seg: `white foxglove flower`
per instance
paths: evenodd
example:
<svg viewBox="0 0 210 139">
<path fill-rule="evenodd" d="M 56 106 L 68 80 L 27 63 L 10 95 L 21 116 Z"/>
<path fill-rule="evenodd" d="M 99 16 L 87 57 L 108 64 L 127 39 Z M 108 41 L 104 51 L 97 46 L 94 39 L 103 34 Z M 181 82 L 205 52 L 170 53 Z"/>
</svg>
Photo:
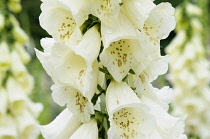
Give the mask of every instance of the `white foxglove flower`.
<svg viewBox="0 0 210 139">
<path fill-rule="evenodd" d="M 21 76 L 25 76 L 23 75 L 25 74 L 27 70 L 25 66 L 22 62 L 17 52 L 16 51 L 12 51 L 11 56 L 11 61 L 12 59 L 11 66 L 11 70 L 15 77 L 18 78 L 20 77 L 21 79 Z"/>
<path fill-rule="evenodd" d="M 43 109 L 43 105 L 40 103 L 35 103 L 31 101 L 31 100 L 27 98 L 26 101 L 27 109 L 31 114 L 34 118 L 38 118 L 38 117 L 42 111 Z"/>
<path fill-rule="evenodd" d="M 98 139 L 98 132 L 97 121 L 95 119 L 91 119 L 88 123 L 85 123 L 80 126 L 73 134 L 69 139 Z"/>
<path fill-rule="evenodd" d="M 17 43 L 15 43 L 14 46 L 17 52 L 18 53 L 21 60 L 24 64 L 27 64 L 31 59 L 30 55 L 29 54 L 24 48 L 21 44 Z"/>
<path fill-rule="evenodd" d="M 158 133 L 162 138 L 163 139 L 178 139 L 178 138 L 184 131 L 184 121 L 186 118 L 186 116 L 180 117 L 174 117 L 168 114 L 167 112 L 169 107 L 168 108 L 168 103 L 171 102 L 172 97 L 171 96 L 172 91 L 171 89 L 163 88 L 163 90 L 157 90 L 155 91 L 151 84 L 147 84 L 145 87 L 144 92 L 141 98 L 139 99 L 141 100 L 143 104 L 147 105 L 151 110 L 151 114 L 155 116 L 156 122 L 156 128 L 155 132 L 159 132 Z M 159 94 L 163 93 L 166 95 L 161 95 Z M 156 95 L 157 93 L 158 95 L 158 96 Z M 155 92 L 158 91 L 160 92 Z M 167 90 L 167 94 L 166 92 Z"/>
<path fill-rule="evenodd" d="M 39 127 L 44 138 L 47 139 L 69 139 L 72 134 L 78 129 L 81 123 L 78 121 L 68 109 L 66 109 L 62 111 L 51 123 L 47 125 L 43 125 Z"/>
<path fill-rule="evenodd" d="M 148 108 L 143 104 L 141 102 L 134 92 L 133 91 L 127 84 L 123 82 L 119 83 L 112 81 L 109 86 L 107 90 L 106 95 L 107 110 L 109 115 L 110 127 L 108 133 L 108 138 L 110 139 L 123 138 L 131 138 L 135 139 L 142 138 L 148 138 L 151 134 L 155 127 L 155 123 L 154 118 L 148 111 Z"/>
<path fill-rule="evenodd" d="M 88 13 L 85 6 L 82 2 L 85 0 L 81 1 L 72 1 L 74 0 L 68 1 L 55 0 L 51 1 L 47 0 L 43 0 L 41 7 L 42 12 L 40 16 L 40 25 L 51 35 L 52 35 L 55 40 L 58 41 L 62 42 L 68 45 L 74 45 L 78 42 L 77 41 L 81 39 L 81 35 L 82 35 L 79 28 L 88 17 Z M 83 9 L 81 10 L 85 12 L 79 12 L 81 11 L 77 9 Z M 58 19 L 57 17 L 59 17 L 59 21 Z"/>
<path fill-rule="evenodd" d="M 86 97 L 90 100 L 93 96 L 95 92 L 97 83 L 98 69 L 98 63 L 96 62 L 97 56 L 99 52 L 100 46 L 100 41 L 99 34 L 96 28 L 97 27 L 94 27 L 87 31 L 78 45 L 74 46 L 67 46 L 63 44 L 59 43 L 55 43 L 50 47 L 52 48 L 47 48 L 50 52 L 43 53 L 38 51 L 36 51 L 37 55 L 46 71 L 51 76 L 55 83 L 60 83 L 71 86 L 78 90 Z M 61 71 L 64 74 L 60 74 Z"/>
<path fill-rule="evenodd" d="M 5 71 L 9 68 L 11 61 L 10 53 L 9 48 L 9 47 L 6 42 L 1 42 L 0 45 L 0 71 Z"/>
<path fill-rule="evenodd" d="M 0 123 L 0 138 L 4 139 L 5 138 L 16 139 L 18 136 L 18 134 L 15 124 L 16 123 L 12 116 L 8 114 L 9 115 L 6 115 L 2 121 Z"/>
<path fill-rule="evenodd" d="M 0 93 L 0 107 L 1 105 L 0 110 L 0 123 L 2 119 L 5 115 L 7 111 L 8 105 L 8 100 L 7 102 L 8 98 L 7 93 L 5 89 L 2 87 L 1 86 Z"/>
<path fill-rule="evenodd" d="M 82 93 L 78 90 L 70 86 L 64 85 L 60 85 L 54 84 L 51 88 L 53 92 L 52 94 L 53 100 L 61 106 L 65 106 L 63 105 L 67 104 L 68 109 L 72 112 L 79 121 L 84 122 L 88 122 L 90 119 L 90 114 L 94 114 L 94 108 L 92 103 L 91 100 L 86 97 L 84 97 Z"/>
<path fill-rule="evenodd" d="M 23 29 L 18 26 L 14 26 L 13 30 L 12 31 L 13 35 L 17 42 L 23 44 L 27 42 L 28 40 L 29 42 L 29 37 L 28 36 L 24 31 Z"/>
<path fill-rule="evenodd" d="M 144 25 L 145 20 L 147 19 L 151 10 L 156 6 L 153 2 L 154 1 L 148 0 L 124 0 L 122 6 L 124 7 L 125 11 L 125 12 L 128 17 L 137 28 L 142 30 Z"/>
<path fill-rule="evenodd" d="M 15 114 L 21 114 L 24 110 L 26 107 L 26 95 L 22 92 L 24 92 L 21 87 L 15 80 L 15 79 L 10 77 L 10 78 L 7 79 L 6 87 L 8 94 L 9 108 L 10 106 L 11 111 Z"/>
<path fill-rule="evenodd" d="M 160 39 L 164 39 L 168 37 L 169 33 L 174 29 L 176 24 L 174 16 L 173 17 L 175 9 L 172 7 L 170 3 L 161 3 L 151 10 L 151 11 L 148 18 L 146 20 L 144 24 L 143 30 L 147 36 L 148 36 L 151 43 L 155 45 L 157 45 L 158 44 Z"/>
<path fill-rule="evenodd" d="M 35 139 L 37 138 L 39 134 L 39 130 L 37 126 L 36 127 L 37 123 L 37 120 L 36 122 L 34 118 L 26 109 L 22 114 L 19 115 L 15 115 L 15 119 L 17 123 L 17 126 L 19 133 L 20 138 L 27 139 Z"/>
<path fill-rule="evenodd" d="M 112 23 L 112 27 L 106 27 L 106 26 L 102 24 L 101 31 L 104 48 L 104 49 L 100 56 L 101 63 L 106 67 L 115 80 L 119 82 L 127 75 L 129 70 L 132 69 L 136 72 L 139 72 L 139 68 L 136 66 L 140 63 L 139 59 L 139 54 L 141 54 L 141 50 L 139 44 L 138 36 L 134 27 L 130 21 L 128 19 L 123 13 L 120 13 L 117 22 Z"/>
<path fill-rule="evenodd" d="M 91 2 L 91 14 L 92 14 L 97 17 L 102 21 L 102 25 L 104 23 L 108 24 L 109 27 L 109 23 L 113 22 L 113 20 L 116 21 L 121 8 L 120 3 L 123 1 L 121 0 L 106 0 L 108 1 L 100 0 L 90 0 Z"/>
</svg>

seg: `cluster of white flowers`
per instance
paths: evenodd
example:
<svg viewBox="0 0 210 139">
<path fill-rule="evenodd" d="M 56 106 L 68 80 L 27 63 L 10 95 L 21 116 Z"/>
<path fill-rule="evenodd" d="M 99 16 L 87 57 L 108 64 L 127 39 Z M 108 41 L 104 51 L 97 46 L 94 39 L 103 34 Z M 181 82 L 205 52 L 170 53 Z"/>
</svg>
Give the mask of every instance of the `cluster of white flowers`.
<svg viewBox="0 0 210 139">
<path fill-rule="evenodd" d="M 188 117 L 186 120 L 186 133 L 193 137 L 197 136 L 203 139 L 210 139 L 210 113 L 209 109 L 210 101 L 210 90 L 209 86 L 210 82 L 210 64 L 207 57 L 207 46 L 204 45 L 205 43 L 202 38 L 202 33 L 205 32 L 205 28 L 203 24 L 200 19 L 204 16 L 203 11 L 204 9 L 199 8 L 197 5 L 190 3 L 184 3 L 177 8 L 175 14 L 177 21 L 177 35 L 168 47 L 167 51 L 171 56 L 171 61 L 170 63 L 171 69 L 169 77 L 174 87 L 175 94 L 173 106 L 174 110 L 174 114 L 179 115 L 184 113 L 188 113 Z"/>
<path fill-rule="evenodd" d="M 30 100 L 29 96 L 32 90 L 34 81 L 32 76 L 29 73 L 25 65 L 30 61 L 30 56 L 24 48 L 24 44 L 28 41 L 28 37 L 25 32 L 21 29 L 19 24 L 12 12 L 11 8 L 6 1 L 2 1 L 0 8 L 1 13 L 0 16 L 0 78 L 0 139 L 36 139 L 40 132 L 37 126 L 38 123 L 36 119 L 39 115 L 42 110 L 42 105 L 39 103 L 35 103 Z"/>
<path fill-rule="evenodd" d="M 52 96 L 55 102 L 61 106 L 68 106 L 56 119 L 49 124 L 40 127 L 43 136 L 47 139 L 96 139 L 100 138 L 119 139 L 137 139 L 141 138 L 154 139 L 185 139 L 184 130 L 184 121 L 186 117 L 173 117 L 167 113 L 168 109 L 168 105 L 173 97 L 173 91 L 168 87 L 164 87 L 160 90 L 152 86 L 151 82 L 156 79 L 159 75 L 164 74 L 168 68 L 168 56 L 160 56 L 160 40 L 166 38 L 175 27 L 174 8 L 168 3 L 162 3 L 156 6 L 152 0 L 50 0 L 42 0 L 40 20 L 41 26 L 54 38 L 43 38 L 41 42 L 44 52 L 36 50 L 36 54 L 46 71 L 51 77 L 55 84 L 51 88 L 53 92 Z M 104 112 L 100 109 L 101 103 L 105 101 L 106 108 Z M 104 94 L 105 100 L 100 102 L 101 94 Z"/>
</svg>

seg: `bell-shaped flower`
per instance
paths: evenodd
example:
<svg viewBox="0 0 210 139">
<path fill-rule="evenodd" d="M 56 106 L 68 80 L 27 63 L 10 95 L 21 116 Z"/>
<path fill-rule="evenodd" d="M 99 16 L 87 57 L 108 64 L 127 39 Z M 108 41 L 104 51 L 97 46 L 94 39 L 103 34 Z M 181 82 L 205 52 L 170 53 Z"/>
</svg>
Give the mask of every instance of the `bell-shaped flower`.
<svg viewBox="0 0 210 139">
<path fill-rule="evenodd" d="M 112 81 L 108 87 L 107 90 L 106 94 L 107 110 L 109 115 L 110 127 L 108 131 L 108 137 L 109 139 L 124 138 L 135 139 L 144 138 L 148 138 L 151 134 L 153 131 L 155 127 L 155 122 L 154 118 L 149 112 L 147 107 L 143 104 L 141 102 L 137 96 L 131 88 L 124 82 L 120 82 L 120 83 L 113 81 Z"/>
<path fill-rule="evenodd" d="M 158 133 L 162 138 L 163 139 L 170 139 L 168 138 L 174 139 L 178 139 L 178 138 L 184 131 L 184 121 L 186 118 L 186 116 L 180 117 L 174 117 L 168 114 L 167 112 L 169 107 L 168 104 L 168 103 L 172 101 L 170 100 L 174 97 L 170 96 L 172 95 L 172 89 L 168 88 L 164 88 L 160 90 L 156 89 L 154 89 L 150 83 L 146 83 L 144 87 L 144 91 L 142 96 L 140 99 L 142 103 L 148 106 L 151 110 L 152 115 L 154 115 L 156 120 L 156 128 L 154 132 L 158 132 Z"/>
<path fill-rule="evenodd" d="M 69 139 L 98 139 L 98 132 L 97 121 L 95 119 L 91 119 L 90 121 L 81 125 L 73 134 Z"/>
<path fill-rule="evenodd" d="M 128 17 L 132 22 L 138 29 L 142 30 L 144 25 L 145 20 L 147 19 L 151 10 L 156 6 L 153 2 L 154 1 L 148 0 L 123 0 L 123 5 L 122 5 L 126 14 Z"/>
<path fill-rule="evenodd" d="M 55 83 L 59 83 L 63 84 L 68 85 L 78 90 L 86 97 L 90 100 L 93 96 L 95 92 L 97 84 L 98 68 L 98 64 L 96 60 L 99 52 L 100 46 L 100 36 L 98 31 L 96 27 L 93 27 L 87 31 L 83 37 L 83 39 L 75 46 L 67 46 L 61 43 L 55 42 L 51 48 L 46 47 L 49 51 L 45 52 L 47 53 L 41 53 L 43 52 L 36 51 L 37 55 L 46 71 L 51 76 Z M 45 46 L 43 46 L 44 48 L 45 50 Z M 43 43 L 46 44 L 48 43 Z"/>
<path fill-rule="evenodd" d="M 0 90 L 0 107 L 1 105 L 0 110 L 0 123 L 2 119 L 5 115 L 7 111 L 8 107 L 8 103 L 7 99 L 8 101 L 7 93 L 4 87 L 1 87 Z"/>
<path fill-rule="evenodd" d="M 15 81 L 15 79 L 10 77 L 10 78 L 7 79 L 6 87 L 8 94 L 8 96 L 9 106 L 12 112 L 12 113 L 17 114 L 19 114 L 23 112 L 26 107 L 26 100 L 27 96 L 25 95 L 23 90 L 19 84 Z"/>
<path fill-rule="evenodd" d="M 120 4 L 122 3 L 122 0 L 90 0 L 91 2 L 91 14 L 92 14 L 97 17 L 101 20 L 102 24 L 110 24 L 114 20 L 115 22 L 117 18 L 121 8 Z"/>
<path fill-rule="evenodd" d="M 25 74 L 27 70 L 23 63 L 22 62 L 17 52 L 16 51 L 12 51 L 11 56 L 11 61 L 12 59 L 11 66 L 11 70 L 13 74 L 16 78 L 21 78 Z"/>
<path fill-rule="evenodd" d="M 6 42 L 1 42 L 0 45 L 0 71 L 5 71 L 9 68 L 11 61 L 10 53 L 9 48 L 9 47 Z"/>
<path fill-rule="evenodd" d="M 20 138 L 27 139 L 36 139 L 38 137 L 39 133 L 40 132 L 38 127 L 37 126 L 37 122 L 31 114 L 32 113 L 29 113 L 26 109 L 22 114 L 19 115 L 15 115 L 15 120 L 17 124 L 17 130 L 18 128 Z"/>
<path fill-rule="evenodd" d="M 78 129 L 81 123 L 78 121 L 68 109 L 66 109 L 62 111 L 50 124 L 46 125 L 39 126 L 40 130 L 42 134 L 45 139 L 69 139 L 72 134 Z"/>
<path fill-rule="evenodd" d="M 29 37 L 28 36 L 24 31 L 21 27 L 20 29 L 20 26 L 14 26 L 13 30 L 12 31 L 13 34 L 15 39 L 16 39 L 17 42 L 23 44 L 27 42 L 28 40 L 29 42 Z"/>
<path fill-rule="evenodd" d="M 68 45 L 75 45 L 76 42 L 81 39 L 81 32 L 79 28 L 84 22 L 88 18 L 89 12 L 88 13 L 89 8 L 85 6 L 84 1 L 78 0 L 80 1 L 69 0 L 71 1 L 51 0 L 42 0 L 43 2 L 41 6 L 42 14 L 41 12 L 40 19 L 39 17 L 41 27 L 45 29 L 50 35 L 52 35 L 55 40 L 64 43 Z M 59 21 L 58 19 L 57 17 L 59 17 Z M 87 1 L 86 4 L 88 3 Z"/>
<path fill-rule="evenodd" d="M 139 72 L 137 66 L 135 65 L 139 65 L 139 57 L 142 52 L 141 51 L 139 44 L 138 36 L 134 27 L 132 24 L 125 15 L 121 12 L 118 17 L 117 21 L 112 23 L 112 27 L 108 27 L 102 24 L 101 27 L 101 31 L 103 43 L 104 48 L 100 56 L 100 59 L 103 65 L 105 66 L 116 81 L 119 82 L 126 76 L 130 69 L 132 69 L 136 72 Z"/>
<path fill-rule="evenodd" d="M 27 109 L 31 114 L 34 118 L 38 118 L 38 117 L 42 111 L 43 110 L 43 106 L 42 103 L 36 103 L 32 101 L 28 98 L 26 100 Z"/>
<path fill-rule="evenodd" d="M 31 60 L 31 58 L 29 54 L 24 48 L 24 46 L 17 42 L 15 43 L 14 44 L 15 49 L 19 55 L 20 58 L 23 63 L 26 64 Z"/>
<path fill-rule="evenodd" d="M 150 43 L 156 46 L 157 45 L 158 45 L 160 40 L 163 39 L 167 38 L 170 32 L 174 29 L 176 24 L 174 16 L 174 12 L 175 10 L 171 5 L 170 3 L 161 3 L 151 10 L 151 11 L 148 18 L 146 20 L 144 24 L 143 30 L 142 31 L 148 36 Z"/>
<path fill-rule="evenodd" d="M 53 92 L 52 95 L 54 101 L 61 106 L 65 106 L 63 105 L 67 104 L 68 109 L 72 112 L 77 119 L 78 120 L 82 122 L 88 122 L 90 119 L 90 114 L 94 114 L 94 108 L 92 103 L 91 100 L 86 97 L 84 97 L 82 93 L 78 90 L 73 87 L 65 85 L 54 84 L 51 88 Z"/>
<path fill-rule="evenodd" d="M 12 139 L 17 139 L 18 137 L 18 133 L 16 127 L 15 121 L 11 115 L 7 114 L 4 118 L 0 123 L 0 138 L 2 139 L 6 138 L 7 139 L 7 138 Z"/>
<path fill-rule="evenodd" d="M 5 18 L 3 14 L 1 12 L 0 17 L 0 30 L 2 30 L 5 24 Z"/>
</svg>

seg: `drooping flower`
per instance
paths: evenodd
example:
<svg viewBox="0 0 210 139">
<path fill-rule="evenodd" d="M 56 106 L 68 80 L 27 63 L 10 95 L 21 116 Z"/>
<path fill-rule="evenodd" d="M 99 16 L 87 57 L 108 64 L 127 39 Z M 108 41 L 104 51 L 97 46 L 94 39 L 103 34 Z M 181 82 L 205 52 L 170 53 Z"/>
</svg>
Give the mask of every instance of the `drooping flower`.
<svg viewBox="0 0 210 139">
<path fill-rule="evenodd" d="M 153 116 L 148 112 L 148 109 L 146 105 L 142 104 L 138 97 L 137 97 L 133 91 L 125 82 L 118 83 L 114 81 L 112 82 L 111 82 L 107 90 L 106 96 L 107 110 L 110 117 L 109 118 L 110 124 L 110 128 L 108 132 L 108 136 L 110 139 L 121 138 L 131 138 L 135 139 L 140 138 L 148 138 L 153 130 L 154 130 L 155 125 L 155 121 Z"/>
</svg>

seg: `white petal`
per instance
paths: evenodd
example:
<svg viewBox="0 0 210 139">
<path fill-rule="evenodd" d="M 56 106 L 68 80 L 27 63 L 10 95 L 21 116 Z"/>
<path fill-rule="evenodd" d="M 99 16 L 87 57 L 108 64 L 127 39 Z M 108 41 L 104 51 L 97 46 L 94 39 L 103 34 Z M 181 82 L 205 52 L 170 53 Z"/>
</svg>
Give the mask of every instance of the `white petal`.
<svg viewBox="0 0 210 139">
<path fill-rule="evenodd" d="M 160 101 L 154 94 L 154 90 L 152 90 L 148 88 L 145 89 L 145 94 L 141 99 L 142 103 L 143 103 L 150 107 L 151 111 L 151 113 L 155 116 L 156 122 L 156 129 L 160 135 L 163 139 L 170 139 L 168 138 L 174 139 L 178 138 L 184 131 L 184 121 L 186 118 L 186 116 L 180 117 L 173 117 L 167 113 L 167 109 L 162 106 L 161 105 Z M 151 94 L 152 92 L 153 94 L 153 95 Z"/>
<path fill-rule="evenodd" d="M 97 58 L 99 54 L 101 43 L 100 35 L 96 26 L 94 26 L 85 33 L 82 40 L 80 41 L 78 45 L 74 46 L 71 46 L 71 48 L 75 53 L 75 54 L 79 55 L 84 58 L 88 66 L 88 70 L 91 71 L 92 69 L 92 65 Z"/>
<path fill-rule="evenodd" d="M 26 106 L 26 100 L 27 98 L 22 89 L 13 78 L 9 78 L 7 81 L 7 86 L 6 86 L 8 94 L 9 106 L 11 109 L 13 113 L 18 114 L 22 113 Z"/>
<path fill-rule="evenodd" d="M 42 103 L 35 103 L 33 102 L 29 99 L 27 99 L 27 100 L 26 104 L 27 102 L 27 107 L 30 113 L 36 118 L 38 118 L 38 117 L 42 111 L 43 110 L 43 106 Z"/>
<path fill-rule="evenodd" d="M 90 119 L 90 114 L 94 114 L 94 110 L 93 105 L 90 99 L 89 101 L 88 98 L 84 97 L 80 91 L 70 86 L 60 85 L 58 85 L 54 84 L 51 89 L 52 89 L 53 93 L 52 94 L 53 100 L 60 105 L 63 106 L 66 104 L 69 109 L 74 115 L 78 120 L 78 121 L 85 122 L 89 121 Z"/>
<path fill-rule="evenodd" d="M 148 110 L 146 106 L 140 103 L 140 101 L 133 91 L 127 84 L 123 82 L 119 83 L 112 81 L 108 87 L 106 95 L 107 109 L 109 115 L 110 127 L 108 134 L 109 139 L 122 138 L 131 138 L 135 139 L 140 138 L 148 138 L 152 131 L 153 131 L 155 124 L 154 117 L 152 116 L 147 112 Z"/>
<path fill-rule="evenodd" d="M 6 114 L 8 107 L 8 103 L 7 99 L 8 99 L 6 90 L 2 87 L 0 90 L 0 107 L 1 105 L 0 110 L 0 120 L 1 122 L 1 118 Z"/>
<path fill-rule="evenodd" d="M 106 1 L 102 0 L 91 0 L 91 13 L 100 19 L 102 22 L 103 23 L 109 24 L 109 23 L 114 21 L 112 20 L 116 20 L 116 18 L 117 18 L 120 11 L 120 2 L 121 4 L 122 0 L 110 0 Z"/>
<path fill-rule="evenodd" d="M 143 26 L 145 21 L 148 17 L 151 10 L 156 6 L 152 1 L 148 0 L 127 0 L 123 1 L 123 6 L 125 10 L 126 14 L 128 17 L 137 28 L 141 30 L 143 29 Z"/>
<path fill-rule="evenodd" d="M 21 115 L 17 115 L 16 114 L 15 119 L 17 122 L 17 126 L 20 134 L 20 138 L 35 139 L 37 138 L 39 134 L 39 130 L 37 126 L 37 120 L 36 122 L 34 118 L 28 111 L 24 111 Z"/>
<path fill-rule="evenodd" d="M 42 12 L 39 19 L 40 19 L 40 25 L 51 35 L 55 38 L 55 40 L 68 44 L 76 44 L 77 42 L 77 40 L 79 40 L 81 36 L 81 31 L 80 33 L 79 27 L 76 22 L 73 16 L 70 8 L 64 3 L 57 1 L 44 1 L 41 7 L 42 11 Z"/>
<path fill-rule="evenodd" d="M 6 71 L 9 67 L 11 62 L 10 51 L 9 52 L 9 47 L 6 42 L 1 42 L 0 45 L 0 70 Z"/>
<path fill-rule="evenodd" d="M 18 135 L 16 127 L 15 121 L 12 117 L 11 115 L 6 115 L 4 119 L 2 121 L 4 122 L 1 122 L 0 127 L 0 138 L 5 138 L 14 139 L 18 138 Z"/>
<path fill-rule="evenodd" d="M 79 128 L 80 124 L 80 122 L 76 120 L 74 116 L 72 114 L 68 109 L 66 109 L 56 117 L 51 123 L 47 125 L 39 126 L 40 129 L 42 134 L 45 139 L 69 139 L 70 136 Z"/>
<path fill-rule="evenodd" d="M 138 37 L 134 27 L 133 26 L 126 17 L 126 16 L 121 13 L 119 16 L 118 23 L 114 24 L 113 28 L 108 28 L 102 25 L 102 35 L 104 47 L 104 49 L 100 56 L 100 59 L 102 63 L 108 70 L 115 80 L 119 82 L 125 77 L 130 69 L 132 69 L 136 72 L 136 65 L 139 65 L 138 60 L 139 62 L 139 55 L 141 52 L 139 45 Z"/>
<path fill-rule="evenodd" d="M 73 134 L 69 139 L 98 139 L 98 130 L 97 123 L 95 119 L 90 120 L 88 123 L 86 123 L 81 125 Z"/>
<path fill-rule="evenodd" d="M 158 43 L 160 39 L 164 39 L 168 37 L 169 33 L 174 29 L 176 24 L 174 16 L 173 17 L 175 9 L 172 7 L 170 3 L 162 3 L 158 5 L 150 12 L 149 16 L 145 22 L 144 28 L 143 26 L 145 32 L 148 36 L 150 38 L 151 42 L 155 43 L 157 41 Z"/>
<path fill-rule="evenodd" d="M 93 96 L 95 92 L 97 84 L 98 68 L 98 64 L 96 61 L 92 64 L 94 65 L 87 65 L 84 59 L 80 56 L 75 54 L 70 48 L 60 45 L 53 47 L 52 54 L 52 59 L 55 69 L 55 74 L 58 80 L 63 83 L 68 84 L 73 87 L 80 91 L 83 95 L 89 99 L 91 99 Z M 88 66 L 92 66 L 92 69 L 94 69 L 90 72 L 87 70 Z"/>
</svg>

